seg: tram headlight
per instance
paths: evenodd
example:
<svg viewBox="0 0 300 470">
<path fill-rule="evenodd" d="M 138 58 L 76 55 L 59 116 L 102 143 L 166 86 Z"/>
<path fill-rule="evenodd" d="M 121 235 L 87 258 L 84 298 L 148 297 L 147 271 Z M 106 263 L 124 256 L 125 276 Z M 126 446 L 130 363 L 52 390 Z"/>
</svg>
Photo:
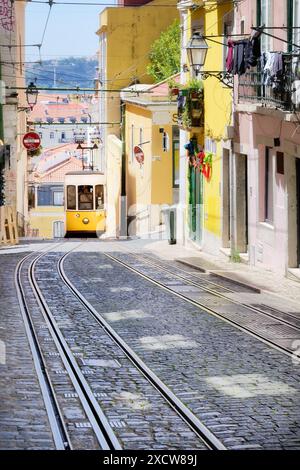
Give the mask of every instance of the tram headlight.
<svg viewBox="0 0 300 470">
<path fill-rule="evenodd" d="M 85 225 L 89 224 L 89 220 L 86 216 L 82 221 L 84 225 L 85 223 Z"/>
</svg>

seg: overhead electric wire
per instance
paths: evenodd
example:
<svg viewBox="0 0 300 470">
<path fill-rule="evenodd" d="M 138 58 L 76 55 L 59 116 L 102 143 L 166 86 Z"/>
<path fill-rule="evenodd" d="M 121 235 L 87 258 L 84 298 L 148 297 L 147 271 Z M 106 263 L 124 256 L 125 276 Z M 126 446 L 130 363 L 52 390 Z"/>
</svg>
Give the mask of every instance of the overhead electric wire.
<svg viewBox="0 0 300 470">
<path fill-rule="evenodd" d="M 22 48 L 27 47 L 38 47 L 41 45 L 39 44 L 11 44 L 13 45 L 9 44 L 0 44 L 0 47 L 16 48 L 18 47 Z"/>
<path fill-rule="evenodd" d="M 153 5 L 148 4 L 142 5 L 136 5 L 136 3 L 131 5 L 119 5 L 115 3 L 110 3 L 106 2 L 102 3 L 98 2 L 68 2 L 62 1 L 58 2 L 54 1 L 51 1 L 52 6 L 53 5 L 62 5 L 67 6 L 65 5 L 76 6 L 107 6 L 118 7 L 122 8 L 135 7 L 137 8 L 141 6 L 150 7 L 171 7 L 173 8 L 177 6 L 177 2 L 173 4 L 157 4 Z M 15 0 L 13 1 L 24 2 L 31 4 L 48 4 L 51 2 L 50 1 L 42 0 Z"/>
<path fill-rule="evenodd" d="M 88 88 L 72 87 L 60 88 L 54 87 L 56 88 L 44 87 L 37 87 L 38 91 L 71 91 L 80 92 L 78 91 L 87 92 L 105 92 L 120 93 L 121 90 L 124 93 L 133 93 L 140 94 L 151 93 L 151 91 L 145 90 L 139 90 L 131 88 L 130 90 L 128 89 L 102 89 Z M 6 86 L 6 89 L 11 90 L 27 90 L 27 87 L 10 86 Z M 132 87 L 134 86 L 133 84 Z"/>
<path fill-rule="evenodd" d="M 42 36 L 42 39 L 40 44 L 40 48 L 42 47 L 44 40 L 46 32 L 50 17 L 52 9 L 53 1 L 51 0 L 49 0 L 49 9 L 44 29 Z"/>
<path fill-rule="evenodd" d="M 300 45 L 294 44 L 293 42 L 285 40 L 285 39 L 280 38 L 276 36 L 266 32 L 261 29 L 263 28 L 257 27 L 252 27 L 250 28 L 256 31 L 260 32 L 265 35 L 280 41 L 297 48 L 300 49 Z M 268 28 L 271 29 L 273 28 Z"/>
</svg>

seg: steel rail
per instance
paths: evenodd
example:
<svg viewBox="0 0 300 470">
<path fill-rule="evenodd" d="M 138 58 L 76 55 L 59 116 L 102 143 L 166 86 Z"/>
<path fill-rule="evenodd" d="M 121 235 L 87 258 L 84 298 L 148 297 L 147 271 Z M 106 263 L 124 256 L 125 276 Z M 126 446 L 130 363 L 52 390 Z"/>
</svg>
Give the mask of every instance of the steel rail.
<svg viewBox="0 0 300 470">
<path fill-rule="evenodd" d="M 144 258 L 147 255 L 142 255 L 135 253 L 130 252 L 126 252 L 126 254 L 129 254 L 135 258 L 142 260 L 146 264 L 151 265 L 164 271 L 178 278 L 183 280 L 187 283 L 193 286 L 198 287 L 203 290 L 225 300 L 253 311 L 262 315 L 267 316 L 300 332 L 300 327 L 295 326 L 287 320 L 282 319 L 271 313 L 263 311 L 259 308 L 238 300 L 230 298 L 225 295 L 221 293 L 208 288 L 195 281 L 188 279 L 184 276 L 173 272 L 152 258 L 150 260 L 148 257 Z M 205 280 L 203 281 L 225 289 L 230 293 L 237 293 L 237 292 L 213 282 L 214 281 Z M 277 309 L 279 312 L 284 314 L 296 320 L 300 321 L 300 319 L 293 315 L 288 313 L 283 312 Z M 193 273 L 189 273 L 186 271 L 176 267 L 179 270 L 195 277 L 196 277 Z"/>
<path fill-rule="evenodd" d="M 101 326 L 108 335 L 120 348 L 131 362 L 161 395 L 181 418 L 185 421 L 192 430 L 204 443 L 210 450 L 227 450 L 223 443 L 203 424 L 199 418 L 192 413 L 189 409 L 157 376 L 127 344 L 76 288 L 67 276 L 64 269 L 64 262 L 70 253 L 68 253 L 61 257 L 57 264 L 58 271 L 64 283 L 84 307 Z"/>
<path fill-rule="evenodd" d="M 173 295 L 182 299 L 196 307 L 201 309 L 206 312 L 220 319 L 229 324 L 234 325 L 238 329 L 246 333 L 270 346 L 275 349 L 289 356 L 289 357 L 293 357 L 293 352 L 286 348 L 277 344 L 270 340 L 265 338 L 257 333 L 246 327 L 241 325 L 233 320 L 227 318 L 221 314 L 215 311 L 211 308 L 200 302 L 192 300 L 183 294 L 176 292 L 171 288 L 161 282 L 155 280 L 149 276 L 143 273 L 115 257 L 107 253 L 101 253 L 108 258 L 119 264 L 123 266 L 127 269 L 137 274 L 141 277 L 147 280 L 153 284 L 167 291 Z"/>
<path fill-rule="evenodd" d="M 37 262 L 46 254 L 41 254 L 29 265 L 29 277 L 31 286 L 44 318 L 65 367 L 77 393 L 86 414 L 90 422 L 97 439 L 102 450 L 121 450 L 122 448 L 109 423 L 80 369 L 74 356 L 62 334 L 39 287 L 35 275 L 35 269 Z M 78 247 L 76 247 L 68 252 L 68 254 L 72 251 Z"/>
<path fill-rule="evenodd" d="M 46 410 L 56 450 L 72 450 L 72 445 L 66 428 L 64 422 L 60 408 L 58 404 L 51 380 L 49 376 L 44 358 L 30 313 L 26 299 L 21 279 L 22 268 L 24 264 L 32 255 L 32 252 L 19 262 L 15 270 L 15 285 L 19 304 L 23 321 L 31 352 L 40 387 Z"/>
</svg>

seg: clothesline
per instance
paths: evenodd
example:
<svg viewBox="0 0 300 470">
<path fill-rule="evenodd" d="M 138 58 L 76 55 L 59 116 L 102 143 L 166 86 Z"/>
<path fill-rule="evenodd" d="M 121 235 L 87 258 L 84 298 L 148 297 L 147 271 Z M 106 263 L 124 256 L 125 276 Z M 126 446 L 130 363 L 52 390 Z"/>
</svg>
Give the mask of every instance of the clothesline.
<svg viewBox="0 0 300 470">
<path fill-rule="evenodd" d="M 297 48 L 300 49 L 300 45 L 295 44 L 291 42 L 277 36 L 271 34 L 264 31 L 265 29 L 269 30 L 276 29 L 300 29 L 300 27 L 268 27 L 262 26 L 264 27 L 251 27 L 251 29 L 260 33 L 278 40 L 292 46 Z M 227 44 L 213 39 L 211 38 L 230 38 L 232 37 L 251 38 L 251 34 L 222 34 L 220 35 L 204 35 L 203 37 L 209 41 L 220 45 L 227 46 Z"/>
<path fill-rule="evenodd" d="M 296 47 L 300 49 L 300 45 L 298 45 L 284 39 L 278 37 L 274 35 L 268 33 L 263 30 L 267 28 L 262 27 L 262 28 L 255 27 L 251 27 L 251 29 L 255 31 L 260 32 L 265 35 L 273 38 L 285 43 L 294 47 Z"/>
</svg>

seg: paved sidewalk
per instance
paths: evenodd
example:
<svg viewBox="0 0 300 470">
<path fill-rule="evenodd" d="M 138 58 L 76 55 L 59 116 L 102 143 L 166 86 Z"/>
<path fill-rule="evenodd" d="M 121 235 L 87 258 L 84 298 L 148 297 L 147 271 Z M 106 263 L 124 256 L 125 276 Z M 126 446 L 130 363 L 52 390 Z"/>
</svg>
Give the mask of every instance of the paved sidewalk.
<svg viewBox="0 0 300 470">
<path fill-rule="evenodd" d="M 204 271 L 218 274 L 231 279 L 257 288 L 264 293 L 268 293 L 276 296 L 290 303 L 292 307 L 299 310 L 300 304 L 300 282 L 289 279 L 283 276 L 259 267 L 253 267 L 244 263 L 235 263 L 230 261 L 222 254 L 215 256 L 204 253 L 199 250 L 192 248 L 188 248 L 178 245 L 169 245 L 167 241 L 148 242 L 135 240 L 126 244 L 127 249 L 135 245 L 144 251 L 150 251 L 163 259 L 170 260 L 179 260 L 199 268 Z"/>
</svg>

